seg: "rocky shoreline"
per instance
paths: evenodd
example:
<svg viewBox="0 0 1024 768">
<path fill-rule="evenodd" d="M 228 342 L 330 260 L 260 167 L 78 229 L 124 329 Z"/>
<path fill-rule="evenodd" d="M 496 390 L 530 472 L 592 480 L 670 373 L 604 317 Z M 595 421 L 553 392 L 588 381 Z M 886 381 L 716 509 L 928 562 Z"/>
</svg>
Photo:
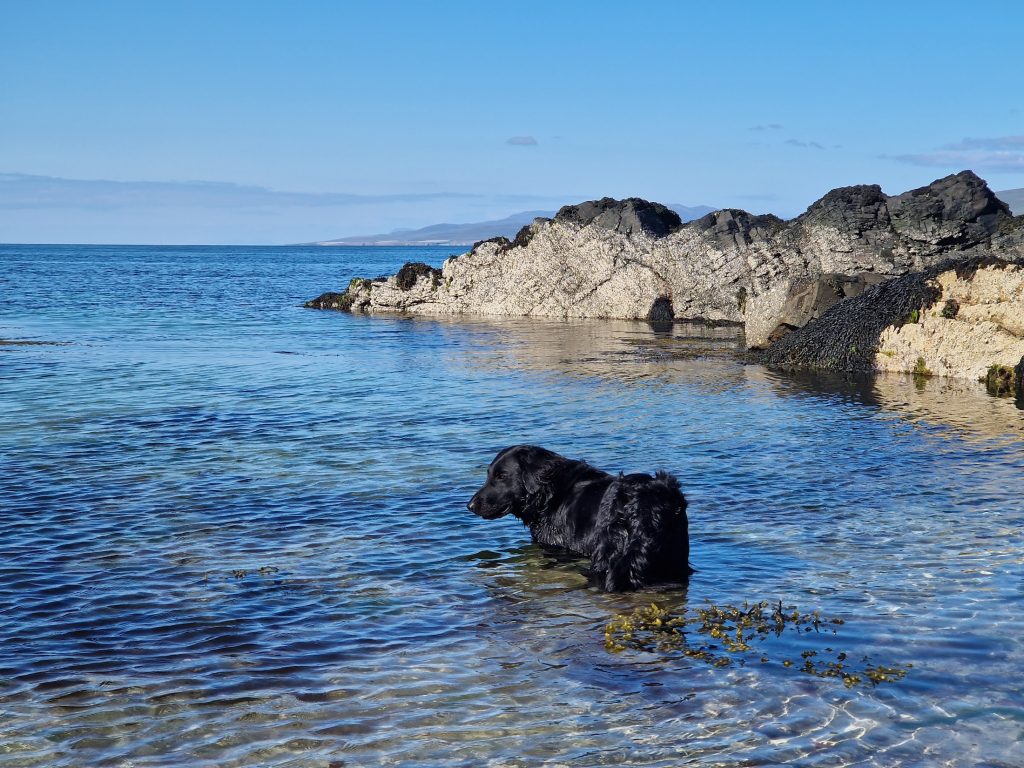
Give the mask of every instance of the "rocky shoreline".
<svg viewBox="0 0 1024 768">
<path fill-rule="evenodd" d="M 372 279 L 355 278 L 343 292 L 328 292 L 306 303 L 307 307 L 369 313 L 677 320 L 743 324 L 748 348 L 764 351 L 764 362 L 775 367 L 853 371 L 907 369 L 909 361 L 935 375 L 975 377 L 983 358 L 1004 367 L 1022 343 L 1022 329 L 1007 318 L 1020 315 L 1023 279 L 1017 279 L 1024 254 L 1024 216 L 1015 217 L 978 176 L 968 170 L 896 196 L 886 196 L 876 184 L 834 189 L 792 221 L 730 209 L 714 212 L 685 225 L 668 207 L 636 198 L 618 201 L 609 198 L 561 208 L 553 219 L 537 218 L 512 240 L 502 237 L 479 242 L 466 254 L 449 258 L 440 269 L 417 263 L 406 264 L 395 276 Z M 964 307 L 953 319 L 943 316 L 942 295 Z M 987 343 L 986 334 L 995 334 L 998 342 Z"/>
<path fill-rule="evenodd" d="M 864 373 L 878 371 L 910 373 L 921 377 L 940 376 L 985 380 L 994 394 L 1023 394 L 1024 374 L 1024 259 L 1010 260 L 977 255 L 967 260 L 954 260 L 887 281 L 831 308 L 820 318 L 778 340 L 760 355 L 760 361 L 775 369 Z"/>
</svg>

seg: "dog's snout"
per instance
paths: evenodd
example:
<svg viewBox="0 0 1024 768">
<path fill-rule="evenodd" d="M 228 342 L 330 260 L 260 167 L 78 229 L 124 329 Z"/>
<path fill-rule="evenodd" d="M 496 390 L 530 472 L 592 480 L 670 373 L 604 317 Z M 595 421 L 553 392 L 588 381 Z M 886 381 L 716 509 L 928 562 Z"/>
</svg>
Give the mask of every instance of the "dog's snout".
<svg viewBox="0 0 1024 768">
<path fill-rule="evenodd" d="M 467 504 L 467 509 L 472 512 L 477 512 L 476 508 L 479 503 L 478 499 L 476 495 L 474 495 Z"/>
</svg>

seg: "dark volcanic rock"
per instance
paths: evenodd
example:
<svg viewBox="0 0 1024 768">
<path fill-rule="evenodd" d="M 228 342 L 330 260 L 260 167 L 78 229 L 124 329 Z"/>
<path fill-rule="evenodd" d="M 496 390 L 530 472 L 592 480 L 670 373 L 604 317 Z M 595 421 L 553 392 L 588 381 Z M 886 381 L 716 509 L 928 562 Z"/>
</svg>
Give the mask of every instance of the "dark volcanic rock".
<svg viewBox="0 0 1024 768">
<path fill-rule="evenodd" d="M 995 196 L 984 181 L 971 171 L 965 171 L 936 181 L 929 185 L 888 199 L 888 205 L 894 229 L 904 237 L 941 246 L 967 246 L 982 243 L 999 231 L 1001 219 L 1011 216 L 1009 207 Z"/>
<path fill-rule="evenodd" d="M 879 185 L 861 185 L 834 189 L 810 206 L 800 218 L 805 223 L 831 225 L 842 231 L 857 235 L 880 230 L 887 230 L 890 226 L 890 217 L 887 203 L 888 199 Z"/>
<path fill-rule="evenodd" d="M 682 222 L 678 214 L 665 206 L 638 198 L 628 198 L 621 201 L 606 197 L 599 200 L 564 206 L 556 213 L 555 220 L 583 226 L 593 223 L 601 227 L 626 235 L 644 233 L 652 237 L 663 237 L 682 228 Z"/>
<path fill-rule="evenodd" d="M 744 248 L 756 241 L 766 241 L 784 231 L 786 224 L 783 220 L 771 214 L 755 215 L 739 209 L 724 209 L 710 213 L 684 226 L 693 229 L 718 247 L 725 249 L 737 249 Z"/>
<path fill-rule="evenodd" d="M 509 246 L 511 241 L 506 236 L 498 236 L 478 241 L 473 244 L 470 250 L 475 251 L 481 246 L 486 244 L 493 243 L 497 244 L 501 249 Z"/>
<path fill-rule="evenodd" d="M 530 242 L 540 226 L 552 220 L 542 217 L 538 217 L 534 221 L 520 229 L 512 241 L 505 239 L 505 243 L 499 245 L 498 252 L 502 253 L 514 248 L 522 248 L 527 246 Z"/>
</svg>

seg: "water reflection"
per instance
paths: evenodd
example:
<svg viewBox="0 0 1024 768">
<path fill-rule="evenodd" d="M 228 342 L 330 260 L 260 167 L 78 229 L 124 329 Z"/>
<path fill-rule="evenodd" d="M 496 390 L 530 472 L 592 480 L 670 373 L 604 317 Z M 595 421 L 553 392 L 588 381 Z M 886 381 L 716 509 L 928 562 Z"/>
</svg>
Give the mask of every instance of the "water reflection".
<svg viewBox="0 0 1024 768">
<path fill-rule="evenodd" d="M 818 373 L 786 373 L 771 371 L 746 359 L 741 329 L 732 326 L 714 327 L 698 323 L 654 323 L 634 321 L 545 320 L 460 318 L 435 320 L 401 320 L 445 327 L 458 334 L 471 334 L 477 350 L 459 349 L 457 357 L 474 359 L 482 370 L 533 370 L 577 377 L 612 381 L 621 385 L 686 384 L 724 391 L 739 388 L 755 391 L 763 387 L 782 397 L 820 396 L 825 402 L 848 403 L 878 408 L 921 423 L 950 427 L 964 437 L 1000 440 L 1012 445 L 1024 439 L 1024 404 L 1013 398 L 995 398 L 987 394 L 982 383 L 957 379 L 916 377 L 902 374 L 853 375 Z"/>
<path fill-rule="evenodd" d="M 390 273 L 404 260 L 438 261 L 446 253 L 361 257 L 359 249 L 29 249 L 2 250 L 11 287 L 0 306 L 4 338 L 74 341 L 68 346 L 7 345 L 0 361 L 0 539 L 0 688 L 5 766 L 480 765 L 831 765 L 1021 764 L 1024 625 L 1019 609 L 1024 568 L 1021 410 L 971 386 L 890 376 L 863 382 L 784 376 L 744 363 L 735 329 L 636 323 L 358 317 L 299 309 L 300 301 L 352 274 Z M 537 442 L 609 470 L 677 472 L 689 498 L 695 574 L 687 588 L 609 596 L 588 587 L 580 562 L 543 553 L 516 520 L 478 521 L 464 506 L 496 449 L 513 442 Z M 602 631 L 609 618 L 656 600 L 674 610 L 779 599 L 843 619 L 843 650 L 914 667 L 904 681 L 853 692 L 773 663 L 717 667 L 643 652 L 609 654 Z M 85 300 L 77 305 L 49 301 L 52 284 L 76 284 Z M 793 638 L 773 647 L 772 659 L 804 650 Z"/>
<path fill-rule="evenodd" d="M 756 365 L 747 369 L 750 380 L 768 382 L 779 394 L 801 396 L 809 394 L 878 408 L 912 422 L 950 428 L 959 438 L 993 440 L 1013 447 L 1024 440 L 1024 405 L 1012 398 L 991 397 L 980 382 L 942 378 L 926 378 L 900 374 L 882 373 L 870 376 L 850 376 L 813 374 L 787 374 L 771 372 Z"/>
</svg>

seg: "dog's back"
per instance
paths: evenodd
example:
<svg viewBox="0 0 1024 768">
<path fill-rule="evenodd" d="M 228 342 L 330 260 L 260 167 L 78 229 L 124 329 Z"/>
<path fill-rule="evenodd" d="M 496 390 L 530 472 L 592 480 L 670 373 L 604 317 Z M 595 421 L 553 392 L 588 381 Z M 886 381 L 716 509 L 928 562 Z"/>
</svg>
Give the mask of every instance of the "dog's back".
<svg viewBox="0 0 1024 768">
<path fill-rule="evenodd" d="M 595 576 L 603 580 L 603 588 L 609 591 L 635 590 L 654 583 L 666 581 L 682 582 L 690 575 L 687 502 L 675 477 L 659 470 L 654 477 L 640 473 L 620 476 L 612 481 L 602 499 L 595 522 L 593 560 Z"/>
</svg>

